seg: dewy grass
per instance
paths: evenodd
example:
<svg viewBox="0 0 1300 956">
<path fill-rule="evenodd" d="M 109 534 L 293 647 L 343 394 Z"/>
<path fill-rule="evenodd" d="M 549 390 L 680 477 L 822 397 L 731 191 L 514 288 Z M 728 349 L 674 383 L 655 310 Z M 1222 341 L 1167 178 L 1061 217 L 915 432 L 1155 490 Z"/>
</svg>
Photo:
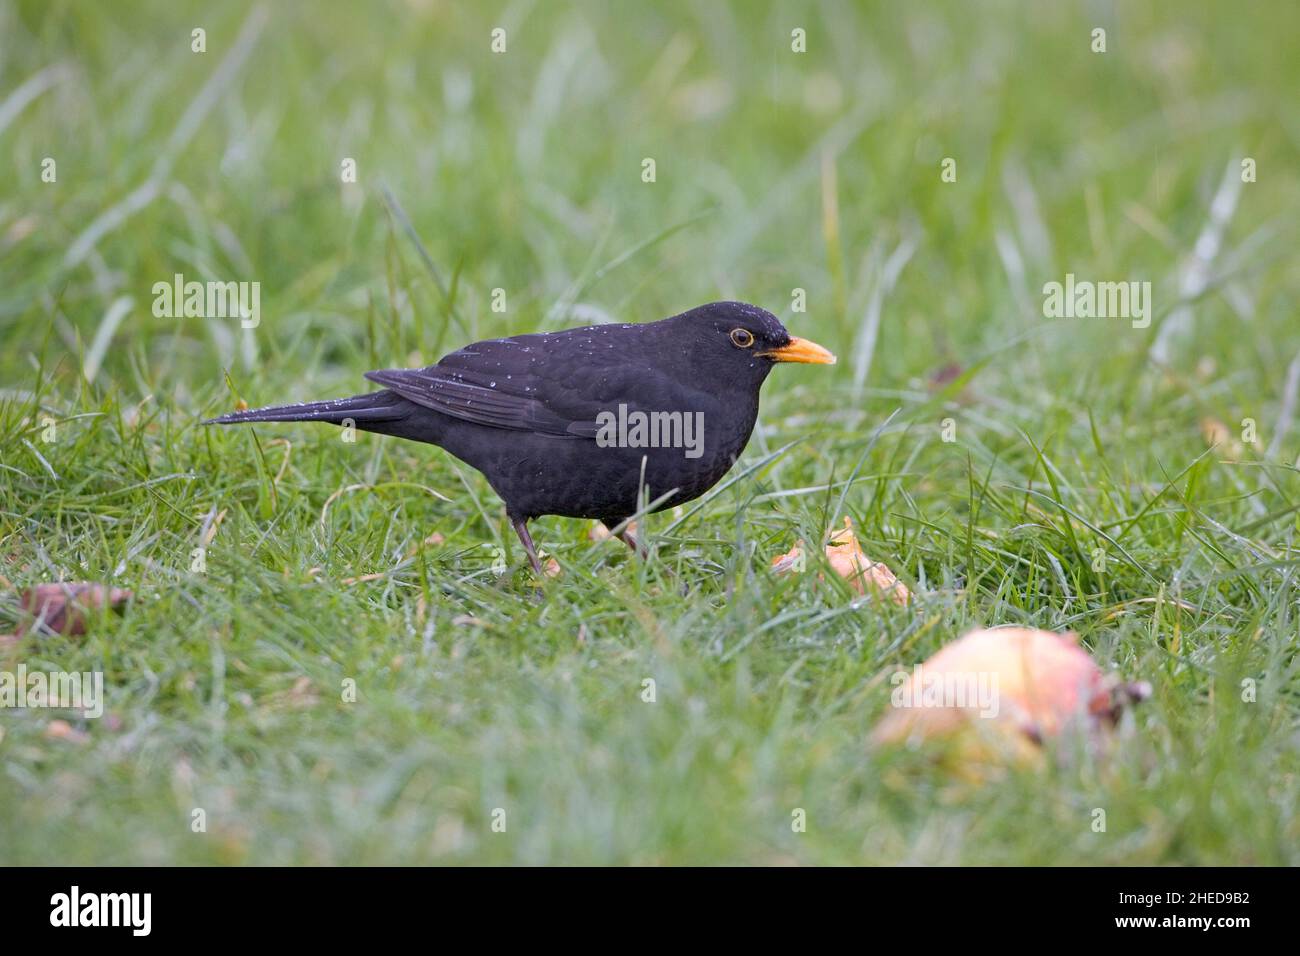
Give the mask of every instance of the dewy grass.
<svg viewBox="0 0 1300 956">
<path fill-rule="evenodd" d="M 1297 303 L 1294 57 L 1259 38 L 1297 33 L 1295 9 L 1125 7 L 1119 21 L 1085 6 L 943 9 L 668 4 L 530 8 L 494 54 L 490 11 L 394 2 L 388 12 L 158 3 L 40 6 L 0 0 L 0 633 L 18 624 L 17 592 L 40 582 L 87 579 L 133 590 L 126 613 L 96 618 L 86 633 L 0 646 L 0 668 L 104 674 L 102 719 L 31 709 L 0 710 L 0 861 L 240 863 L 1299 863 L 1297 736 Z M 759 424 L 743 459 L 704 502 L 640 520 L 650 562 L 566 519 L 534 521 L 534 539 L 562 574 L 535 580 L 484 479 L 432 447 L 303 424 L 219 431 L 197 423 L 235 407 L 358 393 L 366 369 L 420 365 L 475 339 L 606 321 L 651 321 L 723 297 L 756 302 L 846 359 L 833 369 L 784 369 L 765 386 Z M 888 673 L 921 660 L 969 628 L 1004 623 L 1075 632 L 1104 667 L 1154 687 L 1107 757 L 973 781 L 916 754 L 868 752 L 867 733 L 889 703 Z M 909 608 L 860 597 L 832 574 L 772 575 L 770 558 L 822 536 L 844 516 L 917 597 Z M 1151 320 L 1044 316 L 1043 287 L 1071 276 L 1094 283 L 1151 282 Z M 152 288 L 174 278 L 260 284 L 260 321 L 154 313 Z"/>
</svg>

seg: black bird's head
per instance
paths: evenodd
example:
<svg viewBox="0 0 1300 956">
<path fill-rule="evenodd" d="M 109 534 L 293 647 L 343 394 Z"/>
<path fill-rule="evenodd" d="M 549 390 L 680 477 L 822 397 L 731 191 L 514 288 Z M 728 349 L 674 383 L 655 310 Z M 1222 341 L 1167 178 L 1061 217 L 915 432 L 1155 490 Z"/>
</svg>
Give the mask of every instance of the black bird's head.
<svg viewBox="0 0 1300 956">
<path fill-rule="evenodd" d="M 835 364 L 836 358 L 830 351 L 811 341 L 791 336 L 776 316 L 761 308 L 743 302 L 721 301 L 701 306 L 664 321 L 662 325 L 669 327 L 669 347 L 683 355 L 690 367 L 691 373 L 719 385 L 730 383 L 758 388 L 776 362 L 789 362 L 816 364 Z"/>
</svg>

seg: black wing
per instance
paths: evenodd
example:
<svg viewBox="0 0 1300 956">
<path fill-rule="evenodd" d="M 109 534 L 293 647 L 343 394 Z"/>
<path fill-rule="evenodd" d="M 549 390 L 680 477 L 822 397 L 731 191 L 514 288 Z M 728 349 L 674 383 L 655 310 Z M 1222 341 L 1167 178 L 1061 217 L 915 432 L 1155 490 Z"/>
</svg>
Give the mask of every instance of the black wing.
<svg viewBox="0 0 1300 956">
<path fill-rule="evenodd" d="M 485 426 L 572 438 L 594 438 L 598 430 L 596 416 L 624 401 L 631 408 L 651 405 L 637 397 L 648 397 L 666 387 L 659 374 L 628 356 L 615 327 L 604 333 L 587 330 L 527 335 L 479 342 L 444 357 L 438 364 L 416 369 L 395 369 L 367 372 L 366 378 L 396 392 L 409 401 L 455 418 Z"/>
</svg>

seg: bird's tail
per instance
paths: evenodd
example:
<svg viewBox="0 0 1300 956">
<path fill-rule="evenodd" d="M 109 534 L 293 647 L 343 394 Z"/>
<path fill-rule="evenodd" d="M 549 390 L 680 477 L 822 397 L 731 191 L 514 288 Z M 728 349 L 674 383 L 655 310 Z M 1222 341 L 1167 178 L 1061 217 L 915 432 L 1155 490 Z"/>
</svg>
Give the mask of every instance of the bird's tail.
<svg viewBox="0 0 1300 956">
<path fill-rule="evenodd" d="M 341 425 L 350 420 L 364 430 L 369 425 L 403 419 L 409 414 L 410 403 L 389 389 L 348 398 L 260 408 L 234 412 L 207 420 L 202 424 L 225 424 L 267 422 L 317 421 Z"/>
</svg>

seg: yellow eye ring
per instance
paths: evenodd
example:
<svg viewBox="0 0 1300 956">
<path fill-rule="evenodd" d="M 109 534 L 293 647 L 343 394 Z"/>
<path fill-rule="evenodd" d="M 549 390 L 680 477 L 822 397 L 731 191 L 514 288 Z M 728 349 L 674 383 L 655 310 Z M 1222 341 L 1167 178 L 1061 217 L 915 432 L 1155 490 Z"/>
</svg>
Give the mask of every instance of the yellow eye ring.
<svg viewBox="0 0 1300 956">
<path fill-rule="evenodd" d="M 740 348 L 748 348 L 752 346 L 754 342 L 754 335 L 746 329 L 742 328 L 738 328 L 731 331 L 730 338 L 734 345 Z"/>
</svg>

